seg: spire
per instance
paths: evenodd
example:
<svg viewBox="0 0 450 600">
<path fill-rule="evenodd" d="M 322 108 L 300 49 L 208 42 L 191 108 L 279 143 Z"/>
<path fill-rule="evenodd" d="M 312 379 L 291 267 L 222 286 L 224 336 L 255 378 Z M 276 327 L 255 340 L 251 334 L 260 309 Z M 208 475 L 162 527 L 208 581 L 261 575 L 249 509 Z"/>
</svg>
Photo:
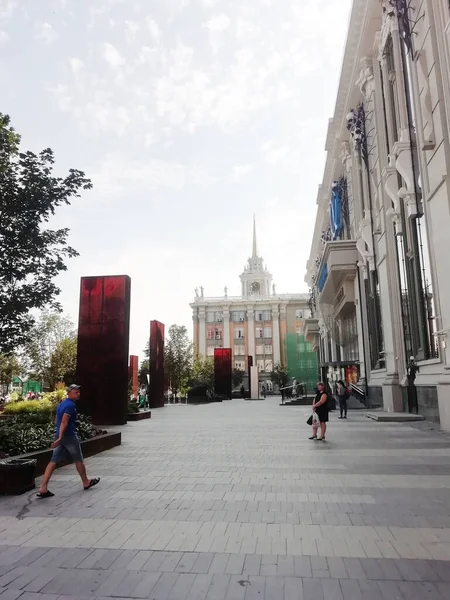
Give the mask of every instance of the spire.
<svg viewBox="0 0 450 600">
<path fill-rule="evenodd" d="M 253 243 L 252 258 L 256 258 L 258 257 L 257 246 L 256 229 L 256 225 L 255 214 L 253 214 Z"/>
</svg>

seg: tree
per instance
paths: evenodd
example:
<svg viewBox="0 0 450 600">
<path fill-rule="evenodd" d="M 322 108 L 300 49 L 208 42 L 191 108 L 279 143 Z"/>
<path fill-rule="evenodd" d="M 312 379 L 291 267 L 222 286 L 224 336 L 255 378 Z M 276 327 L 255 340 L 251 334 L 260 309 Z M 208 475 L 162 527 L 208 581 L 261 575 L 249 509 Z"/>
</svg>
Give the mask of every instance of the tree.
<svg viewBox="0 0 450 600">
<path fill-rule="evenodd" d="M 77 340 L 75 336 L 71 337 L 67 337 L 57 342 L 56 346 L 51 356 L 47 382 L 52 389 L 58 381 L 61 381 L 68 385 L 75 383 L 76 375 L 77 351 Z"/>
<path fill-rule="evenodd" d="M 56 380 L 63 374 L 59 369 L 60 367 L 73 365 L 74 351 L 76 360 L 76 335 L 74 325 L 70 319 L 59 313 L 43 311 L 38 320 L 30 331 L 30 339 L 25 346 L 25 354 L 29 361 L 29 371 L 32 376 L 52 388 Z M 57 352 L 53 363 L 56 370 L 52 369 L 52 356 Z M 61 355 L 65 352 L 69 352 L 69 357 Z M 72 339 L 72 344 L 63 341 Z"/>
<path fill-rule="evenodd" d="M 275 365 L 273 370 L 271 374 L 271 379 L 279 388 L 286 387 L 288 380 L 288 370 L 285 366 L 278 363 Z"/>
<path fill-rule="evenodd" d="M 214 385 L 214 359 L 211 357 L 196 356 L 193 361 L 192 376 L 190 383 L 192 385 L 198 385 L 202 384 L 206 385 L 208 389 L 213 389 Z"/>
<path fill-rule="evenodd" d="M 16 356 L 12 354 L 8 355 L 4 354 L 0 354 L 0 388 L 7 388 L 15 376 L 19 376 L 22 372 L 22 368 Z"/>
<path fill-rule="evenodd" d="M 142 385 L 148 385 L 148 382 L 147 375 L 149 375 L 149 359 L 147 358 L 142 361 L 140 365 L 138 377 L 139 383 Z"/>
<path fill-rule="evenodd" d="M 71 169 L 64 178 L 53 176 L 54 155 L 52 150 L 48 148 L 37 154 L 30 151 L 19 152 L 20 137 L 10 125 L 10 117 L 0 113 L 0 323 L 0 352 L 10 352 L 27 341 L 35 321 L 29 310 L 47 307 L 53 310 L 61 310 L 56 298 L 61 291 L 53 280 L 62 271 L 67 270 L 65 259 L 77 256 L 77 252 L 67 244 L 69 229 L 49 229 L 46 225 L 61 205 L 69 205 L 72 198 L 80 196 L 79 191 L 91 189 L 92 184 L 82 171 Z"/>
<path fill-rule="evenodd" d="M 233 369 L 232 374 L 232 379 L 233 387 L 236 387 L 243 383 L 244 376 L 244 371 L 243 371 L 239 369 Z"/>
<path fill-rule="evenodd" d="M 175 394 L 184 389 L 187 385 L 192 373 L 193 346 L 188 336 L 187 330 L 185 326 L 172 325 L 168 331 L 168 337 L 165 343 L 165 354 L 164 359 L 165 373 L 170 383 L 170 386 Z"/>
</svg>

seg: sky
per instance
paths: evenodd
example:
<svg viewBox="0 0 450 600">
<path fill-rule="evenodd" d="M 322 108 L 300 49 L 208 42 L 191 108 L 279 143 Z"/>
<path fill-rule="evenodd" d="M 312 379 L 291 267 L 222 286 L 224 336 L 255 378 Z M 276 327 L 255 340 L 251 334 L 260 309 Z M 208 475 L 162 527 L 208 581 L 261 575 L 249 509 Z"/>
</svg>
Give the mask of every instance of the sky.
<svg viewBox="0 0 450 600">
<path fill-rule="evenodd" d="M 2 84 L 0 111 L 9 114 L 16 130 L 22 135 L 22 147 L 36 152 L 50 146 L 56 157 L 55 174 L 64 175 L 69 168 L 82 169 L 92 181 L 94 187 L 56 214 L 52 227 L 70 227 L 70 243 L 80 254 L 58 278 L 64 312 L 77 321 L 80 276 L 90 275 L 128 274 L 132 281 L 130 353 L 142 356 L 152 318 L 170 324 L 185 325 L 192 334 L 191 308 L 195 288 L 203 285 L 205 296 L 222 296 L 227 285 L 229 295 L 240 295 L 239 276 L 252 249 L 252 218 L 256 215 L 259 253 L 263 256 L 280 293 L 306 292 L 304 277 L 314 226 L 317 190 L 322 178 L 325 158 L 324 146 L 328 122 L 334 109 L 351 0 L 0 0 L 0 68 Z"/>
</svg>

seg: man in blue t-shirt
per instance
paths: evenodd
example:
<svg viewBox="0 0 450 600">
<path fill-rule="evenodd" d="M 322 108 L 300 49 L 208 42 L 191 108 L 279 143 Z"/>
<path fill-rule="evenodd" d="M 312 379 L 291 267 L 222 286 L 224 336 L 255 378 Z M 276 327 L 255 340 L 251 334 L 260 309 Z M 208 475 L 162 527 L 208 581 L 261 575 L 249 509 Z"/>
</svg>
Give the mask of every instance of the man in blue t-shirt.
<svg viewBox="0 0 450 600">
<path fill-rule="evenodd" d="M 55 422 L 56 426 L 55 431 L 55 441 L 51 446 L 53 453 L 51 460 L 45 471 L 42 483 L 38 493 L 38 498 L 48 498 L 55 495 L 48 490 L 48 483 L 56 467 L 68 456 L 74 461 L 77 470 L 82 480 L 83 486 L 85 490 L 89 489 L 99 483 L 100 478 L 89 479 L 87 476 L 80 444 L 76 431 L 77 421 L 76 402 L 80 396 L 80 386 L 74 384 L 67 388 L 67 398 L 60 403 L 57 408 Z"/>
</svg>

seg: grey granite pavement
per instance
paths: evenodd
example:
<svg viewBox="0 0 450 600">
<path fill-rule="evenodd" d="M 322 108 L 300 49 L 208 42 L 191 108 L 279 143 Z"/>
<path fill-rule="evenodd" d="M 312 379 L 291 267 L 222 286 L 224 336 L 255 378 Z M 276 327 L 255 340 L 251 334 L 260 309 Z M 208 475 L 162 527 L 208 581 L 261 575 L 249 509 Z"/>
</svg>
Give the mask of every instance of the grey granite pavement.
<svg viewBox="0 0 450 600">
<path fill-rule="evenodd" d="M 84 493 L 72 466 L 58 470 L 51 485 L 55 498 L 37 501 L 35 493 L 0 500 L 0 600 L 64 600 L 102 598 L 147 598 L 157 600 L 417 600 L 450 599 L 450 438 L 445 434 L 404 424 L 372 422 L 357 411 L 350 412 L 348 420 L 339 420 L 332 414 L 326 443 L 310 441 L 306 407 L 278 407 L 279 398 L 253 403 L 238 400 L 205 406 L 169 406 L 152 412 L 152 419 L 124 426 L 122 446 L 87 460 L 89 473 L 102 478 L 99 486 Z"/>
</svg>

